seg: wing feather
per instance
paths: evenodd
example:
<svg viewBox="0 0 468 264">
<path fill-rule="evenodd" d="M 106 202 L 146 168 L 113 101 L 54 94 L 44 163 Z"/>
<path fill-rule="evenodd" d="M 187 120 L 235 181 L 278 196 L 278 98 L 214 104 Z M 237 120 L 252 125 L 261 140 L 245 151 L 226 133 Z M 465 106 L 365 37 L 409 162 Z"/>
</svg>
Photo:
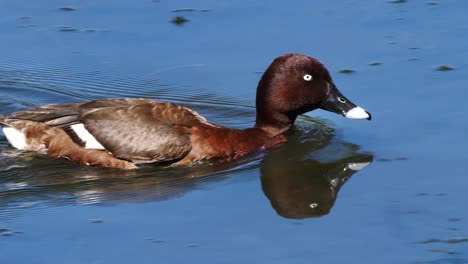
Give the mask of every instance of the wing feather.
<svg viewBox="0 0 468 264">
<path fill-rule="evenodd" d="M 183 158 L 191 150 L 189 128 L 200 123 L 207 125 L 216 126 L 208 122 L 204 117 L 194 111 L 176 104 L 136 98 L 137 99 L 115 99 L 97 100 L 84 103 L 60 104 L 52 104 L 25 111 L 16 112 L 12 115 L 19 119 L 24 119 L 39 122 L 43 122 L 49 125 L 59 127 L 69 134 L 72 139 L 79 144 L 86 147 L 86 141 L 78 135 L 73 126 L 83 124 L 85 129 L 108 151 L 118 158 L 132 161 L 136 163 L 162 162 L 171 161 Z"/>
</svg>

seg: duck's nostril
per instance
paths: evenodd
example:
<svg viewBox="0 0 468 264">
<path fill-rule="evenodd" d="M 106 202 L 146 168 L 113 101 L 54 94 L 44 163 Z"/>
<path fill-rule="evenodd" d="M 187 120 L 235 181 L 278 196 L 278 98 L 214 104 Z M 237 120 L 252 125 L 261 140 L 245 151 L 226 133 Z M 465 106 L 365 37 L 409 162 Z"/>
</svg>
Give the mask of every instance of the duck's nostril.
<svg viewBox="0 0 468 264">
<path fill-rule="evenodd" d="M 339 97 L 337 98 L 339 102 L 344 103 L 346 103 L 346 99 L 342 98 L 343 97 Z"/>
</svg>

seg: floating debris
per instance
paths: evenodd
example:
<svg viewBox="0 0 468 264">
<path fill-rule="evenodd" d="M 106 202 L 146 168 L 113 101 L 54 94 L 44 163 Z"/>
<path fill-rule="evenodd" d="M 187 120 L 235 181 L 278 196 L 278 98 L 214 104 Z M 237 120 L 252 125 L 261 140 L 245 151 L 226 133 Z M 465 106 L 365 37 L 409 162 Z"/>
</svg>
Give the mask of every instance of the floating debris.
<svg viewBox="0 0 468 264">
<path fill-rule="evenodd" d="M 196 248 L 200 246 L 197 244 L 188 244 L 187 247 L 190 248 Z"/>
<path fill-rule="evenodd" d="M 437 67 L 436 70 L 439 71 L 451 71 L 455 69 L 454 67 L 447 65 L 441 65 Z"/>
<path fill-rule="evenodd" d="M 466 243 L 468 242 L 468 238 L 451 238 L 453 239 L 449 239 L 444 242 L 451 244 Z"/>
<path fill-rule="evenodd" d="M 191 8 L 180 8 L 182 9 L 176 9 L 171 11 L 175 13 L 180 12 L 194 12 L 198 10 Z"/>
<path fill-rule="evenodd" d="M 30 21 L 31 17 L 29 16 L 22 16 L 18 18 L 20 21 L 25 22 L 25 23 Z"/>
<path fill-rule="evenodd" d="M 409 1 L 406 0 L 393 0 L 389 1 L 389 3 L 405 3 Z"/>
<path fill-rule="evenodd" d="M 64 11 L 76 11 L 76 8 L 70 7 L 61 7 L 63 8 L 59 8 L 59 10 Z"/>
<path fill-rule="evenodd" d="M 416 196 L 428 196 L 431 194 L 427 193 L 420 193 L 416 194 Z"/>
<path fill-rule="evenodd" d="M 182 25 L 188 22 L 189 20 L 182 16 L 177 16 L 175 17 L 170 21 L 174 24 L 177 25 Z"/>
<path fill-rule="evenodd" d="M 94 224 L 103 223 L 104 222 L 103 219 L 95 218 L 97 219 L 89 219 L 90 222 Z"/>
<path fill-rule="evenodd" d="M 342 69 L 337 72 L 339 73 L 348 74 L 356 72 L 354 70 L 350 69 Z"/>
<path fill-rule="evenodd" d="M 466 243 L 468 242 L 468 238 L 452 238 L 450 239 L 445 240 L 441 239 L 429 239 L 417 242 L 415 243 L 422 244 L 439 243 L 456 244 L 462 243 Z"/>
<path fill-rule="evenodd" d="M 160 244 L 167 242 L 166 240 L 154 238 L 155 237 L 149 237 L 145 238 L 145 239 L 153 243 Z"/>
<path fill-rule="evenodd" d="M 59 30 L 61 32 L 78 32 L 78 29 L 72 27 L 66 26 L 62 27 L 60 27 Z"/>
<path fill-rule="evenodd" d="M 382 62 L 378 61 L 373 61 L 375 62 L 371 62 L 370 61 L 369 66 L 377 66 L 382 65 Z"/>
<path fill-rule="evenodd" d="M 200 9 L 188 8 L 179 8 L 181 9 L 177 9 L 170 11 L 174 13 L 185 12 L 207 12 L 210 10 L 206 9 L 202 9 L 198 10 Z"/>
<path fill-rule="evenodd" d="M 443 242 L 443 240 L 439 239 L 429 239 L 425 240 L 422 241 L 416 242 L 418 244 L 423 244 L 438 243 Z"/>
<path fill-rule="evenodd" d="M 434 253 L 440 253 L 452 255 L 458 254 L 458 253 L 454 251 L 450 251 L 443 249 L 430 249 L 427 251 Z"/>
</svg>

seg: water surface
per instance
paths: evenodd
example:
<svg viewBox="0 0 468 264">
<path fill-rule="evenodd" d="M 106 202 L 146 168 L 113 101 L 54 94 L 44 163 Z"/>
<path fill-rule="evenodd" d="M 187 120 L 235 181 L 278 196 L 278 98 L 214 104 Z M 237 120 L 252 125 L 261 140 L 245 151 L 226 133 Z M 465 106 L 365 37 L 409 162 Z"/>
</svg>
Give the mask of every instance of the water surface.
<svg viewBox="0 0 468 264">
<path fill-rule="evenodd" d="M 344 263 L 446 263 L 468 263 L 468 229 L 466 207 L 466 132 L 468 128 L 466 117 L 468 38 L 467 3 L 460 1 L 281 1 L 47 1 L 36 2 L 24 1 L 0 1 L 0 114 L 5 115 L 15 111 L 50 103 L 64 103 L 111 97 L 144 97 L 184 104 L 194 109 L 215 123 L 238 128 L 247 128 L 253 124 L 255 116 L 255 89 L 261 74 L 274 58 L 288 52 L 304 53 L 318 58 L 329 68 L 336 84 L 347 97 L 370 111 L 373 116 L 372 122 L 351 120 L 319 110 L 299 118 L 287 144 L 264 153 L 257 153 L 232 164 L 205 164 L 191 168 L 148 168 L 128 172 L 83 166 L 12 149 L 0 132 L 0 260 L 4 263 L 238 263 Z"/>
</svg>

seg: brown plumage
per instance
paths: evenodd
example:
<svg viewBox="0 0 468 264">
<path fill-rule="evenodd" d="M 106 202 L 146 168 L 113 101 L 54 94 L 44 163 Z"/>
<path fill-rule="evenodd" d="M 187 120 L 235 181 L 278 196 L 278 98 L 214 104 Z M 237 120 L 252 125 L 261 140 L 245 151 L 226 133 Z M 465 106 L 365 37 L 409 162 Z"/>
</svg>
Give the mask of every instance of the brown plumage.
<svg viewBox="0 0 468 264">
<path fill-rule="evenodd" d="M 149 163 L 166 165 L 191 163 L 205 160 L 228 161 L 238 159 L 255 150 L 260 151 L 285 142 L 286 138 L 283 134 L 294 122 L 298 115 L 317 108 L 322 108 L 353 118 L 370 118 L 367 112 L 353 104 L 338 91 L 325 67 L 315 59 L 299 54 L 287 54 L 276 59 L 267 70 L 260 81 L 257 92 L 257 118 L 255 127 L 243 130 L 226 128 L 211 123 L 194 111 L 180 105 L 146 99 L 113 99 L 97 100 L 83 103 L 61 104 L 53 104 L 13 113 L 11 118 L 0 116 L 0 123 L 6 126 L 4 133 L 12 145 L 22 149 L 43 152 L 51 157 L 69 159 L 83 164 L 125 169 L 137 168 L 138 164 Z M 351 117 L 346 113 L 354 110 Z"/>
</svg>

